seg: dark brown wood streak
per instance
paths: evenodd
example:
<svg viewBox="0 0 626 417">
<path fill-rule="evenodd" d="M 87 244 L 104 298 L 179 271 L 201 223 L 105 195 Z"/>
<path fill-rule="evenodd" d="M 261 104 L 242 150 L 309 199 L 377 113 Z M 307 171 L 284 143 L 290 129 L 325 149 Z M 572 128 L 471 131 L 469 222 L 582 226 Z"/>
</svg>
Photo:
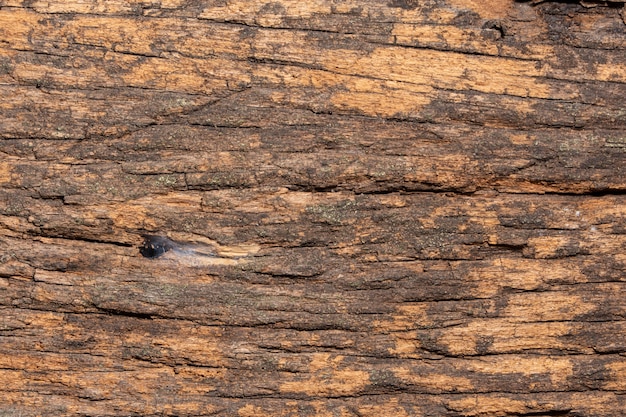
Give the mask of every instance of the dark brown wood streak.
<svg viewBox="0 0 626 417">
<path fill-rule="evenodd" d="M 626 407 L 626 30 L 624 2 L 460 0 L 318 1 L 42 1 L 0 0 L 0 382 L 0 416 L 571 416 L 621 416 Z"/>
</svg>

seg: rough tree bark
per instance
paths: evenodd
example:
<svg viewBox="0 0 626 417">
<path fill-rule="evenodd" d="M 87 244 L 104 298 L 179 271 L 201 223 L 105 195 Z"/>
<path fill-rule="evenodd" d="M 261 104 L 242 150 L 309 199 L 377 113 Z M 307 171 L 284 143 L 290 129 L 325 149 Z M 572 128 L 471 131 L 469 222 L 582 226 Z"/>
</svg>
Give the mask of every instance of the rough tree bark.
<svg viewBox="0 0 626 417">
<path fill-rule="evenodd" d="M 224 415 L 257 416 L 618 416 L 626 409 L 626 29 L 622 3 L 445 0 L 335 1 L 160 0 L 72 1 L 0 0 L 0 416 Z M 146 234 L 167 237 L 182 246 L 153 259 L 139 253 Z"/>
</svg>

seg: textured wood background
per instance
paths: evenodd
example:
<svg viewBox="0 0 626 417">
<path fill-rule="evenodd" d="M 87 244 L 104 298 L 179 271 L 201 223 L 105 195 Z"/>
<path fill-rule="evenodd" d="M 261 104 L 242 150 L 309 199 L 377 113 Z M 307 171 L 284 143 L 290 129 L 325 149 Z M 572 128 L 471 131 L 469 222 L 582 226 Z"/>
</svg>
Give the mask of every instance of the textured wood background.
<svg viewBox="0 0 626 417">
<path fill-rule="evenodd" d="M 0 416 L 489 416 L 620 416 L 626 407 L 626 17 L 622 3 L 443 0 L 337 1 L 253 0 L 72 1 L 0 0 Z M 146 233 L 213 249 L 214 257 L 171 251 L 156 259 L 143 258 L 138 250 Z"/>
</svg>

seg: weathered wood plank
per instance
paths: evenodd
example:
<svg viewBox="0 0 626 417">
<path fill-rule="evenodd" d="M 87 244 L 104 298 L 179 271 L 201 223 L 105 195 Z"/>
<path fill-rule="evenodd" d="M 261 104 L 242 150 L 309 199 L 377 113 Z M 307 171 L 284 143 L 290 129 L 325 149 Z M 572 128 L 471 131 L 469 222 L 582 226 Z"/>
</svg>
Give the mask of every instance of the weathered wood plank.
<svg viewBox="0 0 626 417">
<path fill-rule="evenodd" d="M 218 2 L 164 1 L 56 2 L 1 0 L 0 5 L 0 378 L 0 414 L 9 416 L 220 415 L 261 416 L 614 416 L 626 409 L 626 303 L 626 179 L 626 30 L 621 3 L 530 2 L 472 1 L 240 1 Z M 148 259 L 139 252 L 146 235 L 164 236 L 175 242 L 163 256 Z"/>
</svg>

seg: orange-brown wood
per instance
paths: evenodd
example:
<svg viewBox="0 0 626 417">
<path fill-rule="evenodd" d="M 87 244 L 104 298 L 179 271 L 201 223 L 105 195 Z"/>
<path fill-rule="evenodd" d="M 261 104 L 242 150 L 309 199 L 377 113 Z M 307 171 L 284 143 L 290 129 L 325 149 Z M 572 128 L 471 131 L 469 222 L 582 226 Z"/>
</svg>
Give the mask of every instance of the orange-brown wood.
<svg viewBox="0 0 626 417">
<path fill-rule="evenodd" d="M 623 2 L 538 2 L 451 0 L 329 1 L 35 1 L 0 0 L 0 382 L 0 416 L 563 416 L 621 416 L 626 406 L 626 26 Z"/>
</svg>

